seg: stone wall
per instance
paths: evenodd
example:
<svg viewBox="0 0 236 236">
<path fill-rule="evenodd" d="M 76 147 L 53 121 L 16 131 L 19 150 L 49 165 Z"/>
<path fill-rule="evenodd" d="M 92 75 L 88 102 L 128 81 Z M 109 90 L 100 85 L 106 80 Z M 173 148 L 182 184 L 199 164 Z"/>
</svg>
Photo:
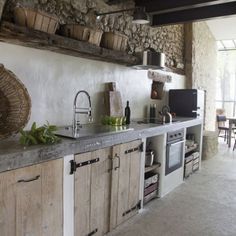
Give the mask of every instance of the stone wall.
<svg viewBox="0 0 236 236">
<path fill-rule="evenodd" d="M 134 2 L 130 1 L 117 5 L 108 6 L 104 0 L 29 0 L 7 0 L 6 9 L 4 15 L 5 19 L 13 21 L 12 11 L 16 3 L 31 7 L 35 7 L 50 13 L 56 14 L 60 19 L 60 24 L 71 23 L 77 23 L 94 27 L 101 29 L 106 32 L 109 31 L 118 31 L 128 36 L 129 38 L 127 51 L 131 54 L 135 54 L 143 51 L 143 50 L 151 47 L 158 51 L 166 53 L 166 66 L 183 69 L 184 67 L 184 29 L 183 25 L 177 25 L 155 28 L 143 25 L 132 24 L 132 18 L 131 16 L 132 12 L 128 13 L 102 16 L 98 21 L 94 13 L 95 11 L 104 12 L 130 8 L 134 6 Z"/>
<path fill-rule="evenodd" d="M 215 130 L 215 99 L 216 87 L 217 65 L 217 50 L 216 41 L 206 23 L 202 22 L 195 23 L 186 25 L 186 30 L 185 34 L 186 40 L 186 68 L 187 88 L 193 88 L 202 89 L 206 91 L 206 97 L 205 120 L 205 130 Z"/>
</svg>

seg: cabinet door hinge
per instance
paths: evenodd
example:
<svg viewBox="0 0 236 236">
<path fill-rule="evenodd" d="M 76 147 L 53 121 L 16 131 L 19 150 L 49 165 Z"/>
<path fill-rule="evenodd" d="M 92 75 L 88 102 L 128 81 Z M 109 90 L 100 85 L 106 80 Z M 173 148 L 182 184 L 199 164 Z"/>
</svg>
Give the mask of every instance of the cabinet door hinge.
<svg viewBox="0 0 236 236">
<path fill-rule="evenodd" d="M 76 173 L 77 168 L 84 167 L 82 166 L 90 165 L 94 163 L 99 162 L 99 158 L 97 158 L 95 159 L 79 163 L 77 163 L 73 160 L 70 161 L 71 165 L 71 169 L 70 174 L 71 176 L 75 171 Z"/>
<path fill-rule="evenodd" d="M 135 206 L 130 209 L 126 211 L 122 214 L 123 217 L 128 214 L 132 212 L 133 211 L 141 209 L 141 199 Z"/>
<path fill-rule="evenodd" d="M 143 152 L 144 147 L 144 143 L 142 142 L 138 147 L 131 149 L 125 151 L 125 154 L 128 154 L 136 151 Z"/>
<path fill-rule="evenodd" d="M 98 231 L 97 227 L 96 229 L 89 233 L 87 236 L 91 236 L 98 232 Z"/>
</svg>

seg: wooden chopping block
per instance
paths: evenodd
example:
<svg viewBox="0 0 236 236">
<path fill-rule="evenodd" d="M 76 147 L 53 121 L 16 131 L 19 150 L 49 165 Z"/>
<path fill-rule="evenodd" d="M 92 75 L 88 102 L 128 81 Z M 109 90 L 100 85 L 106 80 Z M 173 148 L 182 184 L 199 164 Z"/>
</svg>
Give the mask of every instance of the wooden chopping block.
<svg viewBox="0 0 236 236">
<path fill-rule="evenodd" d="M 105 101 L 106 115 L 110 116 L 119 117 L 123 116 L 123 111 L 121 95 L 119 91 L 116 91 L 116 86 L 111 86 L 111 83 L 108 84 L 110 90 L 114 90 L 112 91 L 106 91 L 105 94 Z"/>
</svg>

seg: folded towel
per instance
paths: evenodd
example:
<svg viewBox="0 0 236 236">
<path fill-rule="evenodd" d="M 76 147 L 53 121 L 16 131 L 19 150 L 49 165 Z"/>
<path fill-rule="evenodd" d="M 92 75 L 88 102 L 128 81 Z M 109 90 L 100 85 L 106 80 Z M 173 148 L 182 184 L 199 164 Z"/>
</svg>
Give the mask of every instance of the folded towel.
<svg viewBox="0 0 236 236">
<path fill-rule="evenodd" d="M 148 78 L 153 80 L 154 81 L 164 83 L 166 82 L 169 83 L 172 81 L 172 76 L 161 73 L 156 71 L 150 70 L 148 70 Z"/>
</svg>

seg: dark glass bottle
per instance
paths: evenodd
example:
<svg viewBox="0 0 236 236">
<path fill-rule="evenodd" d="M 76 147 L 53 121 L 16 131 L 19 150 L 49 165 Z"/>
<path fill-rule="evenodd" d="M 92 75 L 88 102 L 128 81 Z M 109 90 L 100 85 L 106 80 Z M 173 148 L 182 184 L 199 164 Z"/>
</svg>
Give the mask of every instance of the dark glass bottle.
<svg viewBox="0 0 236 236">
<path fill-rule="evenodd" d="M 130 124 L 130 119 L 131 113 L 129 105 L 129 101 L 127 101 L 127 106 L 126 104 L 125 110 L 126 124 Z"/>
<path fill-rule="evenodd" d="M 151 104 L 150 107 L 150 123 L 155 123 L 156 115 L 156 104 Z"/>
</svg>

